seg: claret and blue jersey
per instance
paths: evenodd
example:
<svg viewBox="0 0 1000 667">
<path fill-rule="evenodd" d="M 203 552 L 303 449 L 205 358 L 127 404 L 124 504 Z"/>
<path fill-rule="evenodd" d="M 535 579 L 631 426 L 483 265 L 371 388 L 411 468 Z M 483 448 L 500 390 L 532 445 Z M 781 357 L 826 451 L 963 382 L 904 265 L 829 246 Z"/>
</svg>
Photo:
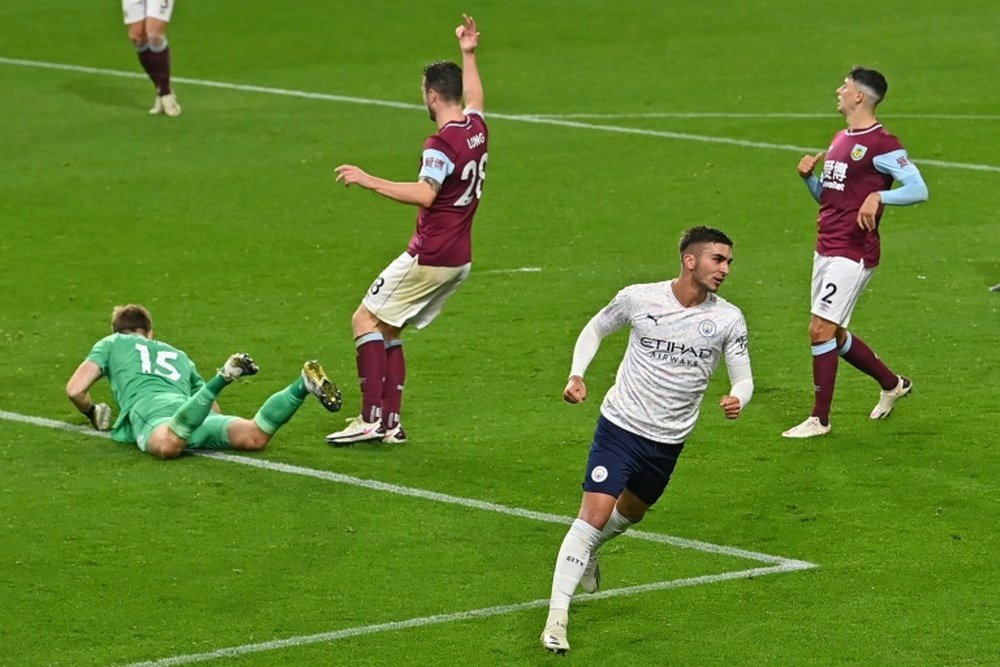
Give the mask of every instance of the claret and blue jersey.
<svg viewBox="0 0 1000 667">
<path fill-rule="evenodd" d="M 821 177 L 809 180 L 808 185 L 814 197 L 820 203 L 816 252 L 821 255 L 846 257 L 856 262 L 863 261 L 865 266 L 871 268 L 878 265 L 880 258 L 880 240 L 878 228 L 870 232 L 857 225 L 858 212 L 868 195 L 874 192 L 880 192 L 883 205 L 904 205 L 927 200 L 927 188 L 918 169 L 908 157 L 907 152 L 898 139 L 878 123 L 871 127 L 859 130 L 842 130 L 835 135 L 826 153 Z M 875 219 L 881 218 L 884 206 L 880 206 Z M 901 187 L 892 190 L 893 181 L 901 183 Z"/>
<path fill-rule="evenodd" d="M 418 179 L 431 178 L 442 185 L 432 205 L 419 210 L 415 232 L 410 241 L 407 251 L 411 256 L 417 256 L 420 264 L 432 266 L 461 266 L 471 262 L 471 230 L 473 218 L 482 195 L 488 154 L 488 130 L 482 113 L 473 109 L 465 109 L 465 122 L 450 122 L 425 141 Z"/>
</svg>

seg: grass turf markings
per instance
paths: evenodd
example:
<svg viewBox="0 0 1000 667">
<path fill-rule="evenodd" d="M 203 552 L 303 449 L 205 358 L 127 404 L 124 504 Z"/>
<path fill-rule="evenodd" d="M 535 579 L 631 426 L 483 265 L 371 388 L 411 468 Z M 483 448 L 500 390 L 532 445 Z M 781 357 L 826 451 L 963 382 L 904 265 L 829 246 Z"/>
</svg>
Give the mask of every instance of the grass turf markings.
<svg viewBox="0 0 1000 667">
<path fill-rule="evenodd" d="M 200 653 L 171 656 L 150 661 L 132 663 L 127 667 L 165 667 L 333 641 L 346 638 L 467 620 L 488 618 L 548 606 L 546 598 L 524 602 L 414 618 L 228 647 Z M 695 540 L 631 529 L 622 536 L 676 547 L 756 561 L 766 566 L 605 590 L 585 597 L 589 600 L 597 600 L 761 576 L 799 571 L 818 567 L 810 562 Z M 568 525 L 574 518 L 399 485 L 252 457 L 216 452 L 191 452 L 195 455 L 220 461 L 359 487 L 367 489 L 487 511 L 538 521 Z M 95 431 L 87 426 L 75 425 L 55 420 L 0 410 L 0 419 L 15 422 L 78 433 L 94 437 L 109 438 L 108 433 Z"/>
<path fill-rule="evenodd" d="M 812 154 L 826 148 L 801 146 L 678 132 L 653 130 L 615 125 L 586 123 L 548 115 L 512 114 L 488 112 L 489 118 L 528 123 L 614 133 L 630 134 L 670 139 Z M 426 114 L 426 108 L 422 105 L 375 99 L 244 84 L 240 84 L 182 77 L 171 77 L 173 82 L 189 85 L 300 98 L 419 111 Z M 145 79 L 146 75 L 142 73 L 49 62 L 0 57 L 0 64 L 41 69 L 47 69 L 126 78 Z M 914 159 L 921 164 L 946 168 L 1000 173 L 1000 166 L 924 159 L 918 157 Z"/>
</svg>

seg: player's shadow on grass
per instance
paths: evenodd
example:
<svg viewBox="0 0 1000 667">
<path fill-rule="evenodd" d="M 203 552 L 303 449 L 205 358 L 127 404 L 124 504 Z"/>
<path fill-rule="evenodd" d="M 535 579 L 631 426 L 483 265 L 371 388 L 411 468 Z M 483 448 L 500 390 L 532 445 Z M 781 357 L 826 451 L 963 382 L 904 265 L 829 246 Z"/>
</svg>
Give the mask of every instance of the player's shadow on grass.
<svg viewBox="0 0 1000 667">
<path fill-rule="evenodd" d="M 398 444 L 383 443 L 379 440 L 373 440 L 371 441 L 362 441 L 339 446 L 326 445 L 328 449 L 348 455 L 354 454 L 355 455 L 389 455 L 395 450 L 408 447 L 408 443 Z"/>
<path fill-rule="evenodd" d="M 130 81 L 114 82 L 96 82 L 92 79 L 69 82 L 64 85 L 64 90 L 88 103 L 111 107 L 144 111 L 151 105 L 155 97 L 155 91 L 150 86 L 145 96 L 142 91 L 146 88 L 141 82 Z"/>
</svg>

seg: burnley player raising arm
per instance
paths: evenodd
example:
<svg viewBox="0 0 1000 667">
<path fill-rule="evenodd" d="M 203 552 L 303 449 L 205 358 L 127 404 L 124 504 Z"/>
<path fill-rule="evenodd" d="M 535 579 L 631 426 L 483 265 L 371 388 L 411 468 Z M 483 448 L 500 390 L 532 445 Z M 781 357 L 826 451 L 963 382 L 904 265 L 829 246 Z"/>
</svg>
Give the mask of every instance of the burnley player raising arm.
<svg viewBox="0 0 1000 667">
<path fill-rule="evenodd" d="M 409 324 L 421 329 L 437 317 L 447 300 L 466 279 L 471 269 L 471 225 L 482 194 L 486 168 L 488 132 L 483 114 L 484 96 L 475 56 L 480 35 L 472 18 L 465 16 L 455 32 L 462 55 L 462 65 L 439 61 L 424 67 L 422 86 L 424 104 L 438 130 L 424 142 L 419 173 L 415 182 L 395 182 L 371 175 L 355 165 L 344 164 L 336 167 L 336 180 L 347 186 L 358 185 L 395 201 L 418 206 L 416 229 L 406 250 L 377 276 L 351 319 L 362 398 L 361 412 L 343 429 L 327 435 L 327 442 L 336 447 L 370 439 L 399 444 L 406 441 L 400 418 L 405 371 L 402 332 Z"/>
<path fill-rule="evenodd" d="M 581 403 L 588 395 L 583 377 L 603 338 L 627 325 L 631 328 L 626 352 L 613 384 L 604 397 L 587 464 L 580 511 L 560 545 L 553 576 L 548 618 L 540 639 L 543 647 L 558 654 L 568 651 L 568 609 L 578 584 L 588 593 L 597 591 L 601 580 L 597 554 L 601 545 L 640 521 L 666 488 L 685 441 L 694 428 L 709 379 L 723 357 L 731 382 L 731 391 L 718 402 L 726 418 L 736 419 L 752 397 L 753 387 L 745 321 L 740 310 L 715 294 L 728 275 L 732 257 L 732 241 L 721 231 L 701 226 L 687 230 L 680 242 L 681 270 L 676 280 L 627 286 L 583 328 L 574 347 L 571 373 L 562 397 L 570 403 Z"/>
<path fill-rule="evenodd" d="M 886 131 L 875 116 L 875 108 L 884 97 L 889 86 L 881 73 L 855 66 L 837 90 L 838 109 L 847 121 L 847 129 L 836 133 L 824 158 L 823 153 L 801 157 L 797 172 L 819 205 L 818 238 L 814 255 L 810 335 L 815 396 L 811 417 L 783 433 L 783 437 L 806 438 L 824 435 L 830 431 L 830 414 L 839 356 L 877 381 L 882 389 L 879 400 L 869 415 L 872 420 L 888 417 L 897 401 L 912 390 L 911 380 L 892 371 L 862 340 L 847 330 L 854 307 L 880 260 L 880 237 L 879 222 L 885 205 L 905 205 L 925 201 L 929 193 L 920 173 L 897 138 Z M 822 177 L 812 174 L 822 159 Z M 902 186 L 890 189 L 895 180 Z"/>
</svg>

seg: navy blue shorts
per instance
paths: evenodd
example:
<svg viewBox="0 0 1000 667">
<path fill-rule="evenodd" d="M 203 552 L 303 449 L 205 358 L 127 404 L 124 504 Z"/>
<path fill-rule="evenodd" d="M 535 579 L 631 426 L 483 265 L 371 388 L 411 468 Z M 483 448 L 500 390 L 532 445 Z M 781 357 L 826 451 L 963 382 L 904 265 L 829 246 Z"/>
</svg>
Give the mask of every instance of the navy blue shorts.
<svg viewBox="0 0 1000 667">
<path fill-rule="evenodd" d="M 583 487 L 584 491 L 603 493 L 617 498 L 626 488 L 648 505 L 653 505 L 665 490 L 684 445 L 658 443 L 619 427 L 601 415 L 598 420 L 593 441 L 591 445 Z"/>
</svg>

